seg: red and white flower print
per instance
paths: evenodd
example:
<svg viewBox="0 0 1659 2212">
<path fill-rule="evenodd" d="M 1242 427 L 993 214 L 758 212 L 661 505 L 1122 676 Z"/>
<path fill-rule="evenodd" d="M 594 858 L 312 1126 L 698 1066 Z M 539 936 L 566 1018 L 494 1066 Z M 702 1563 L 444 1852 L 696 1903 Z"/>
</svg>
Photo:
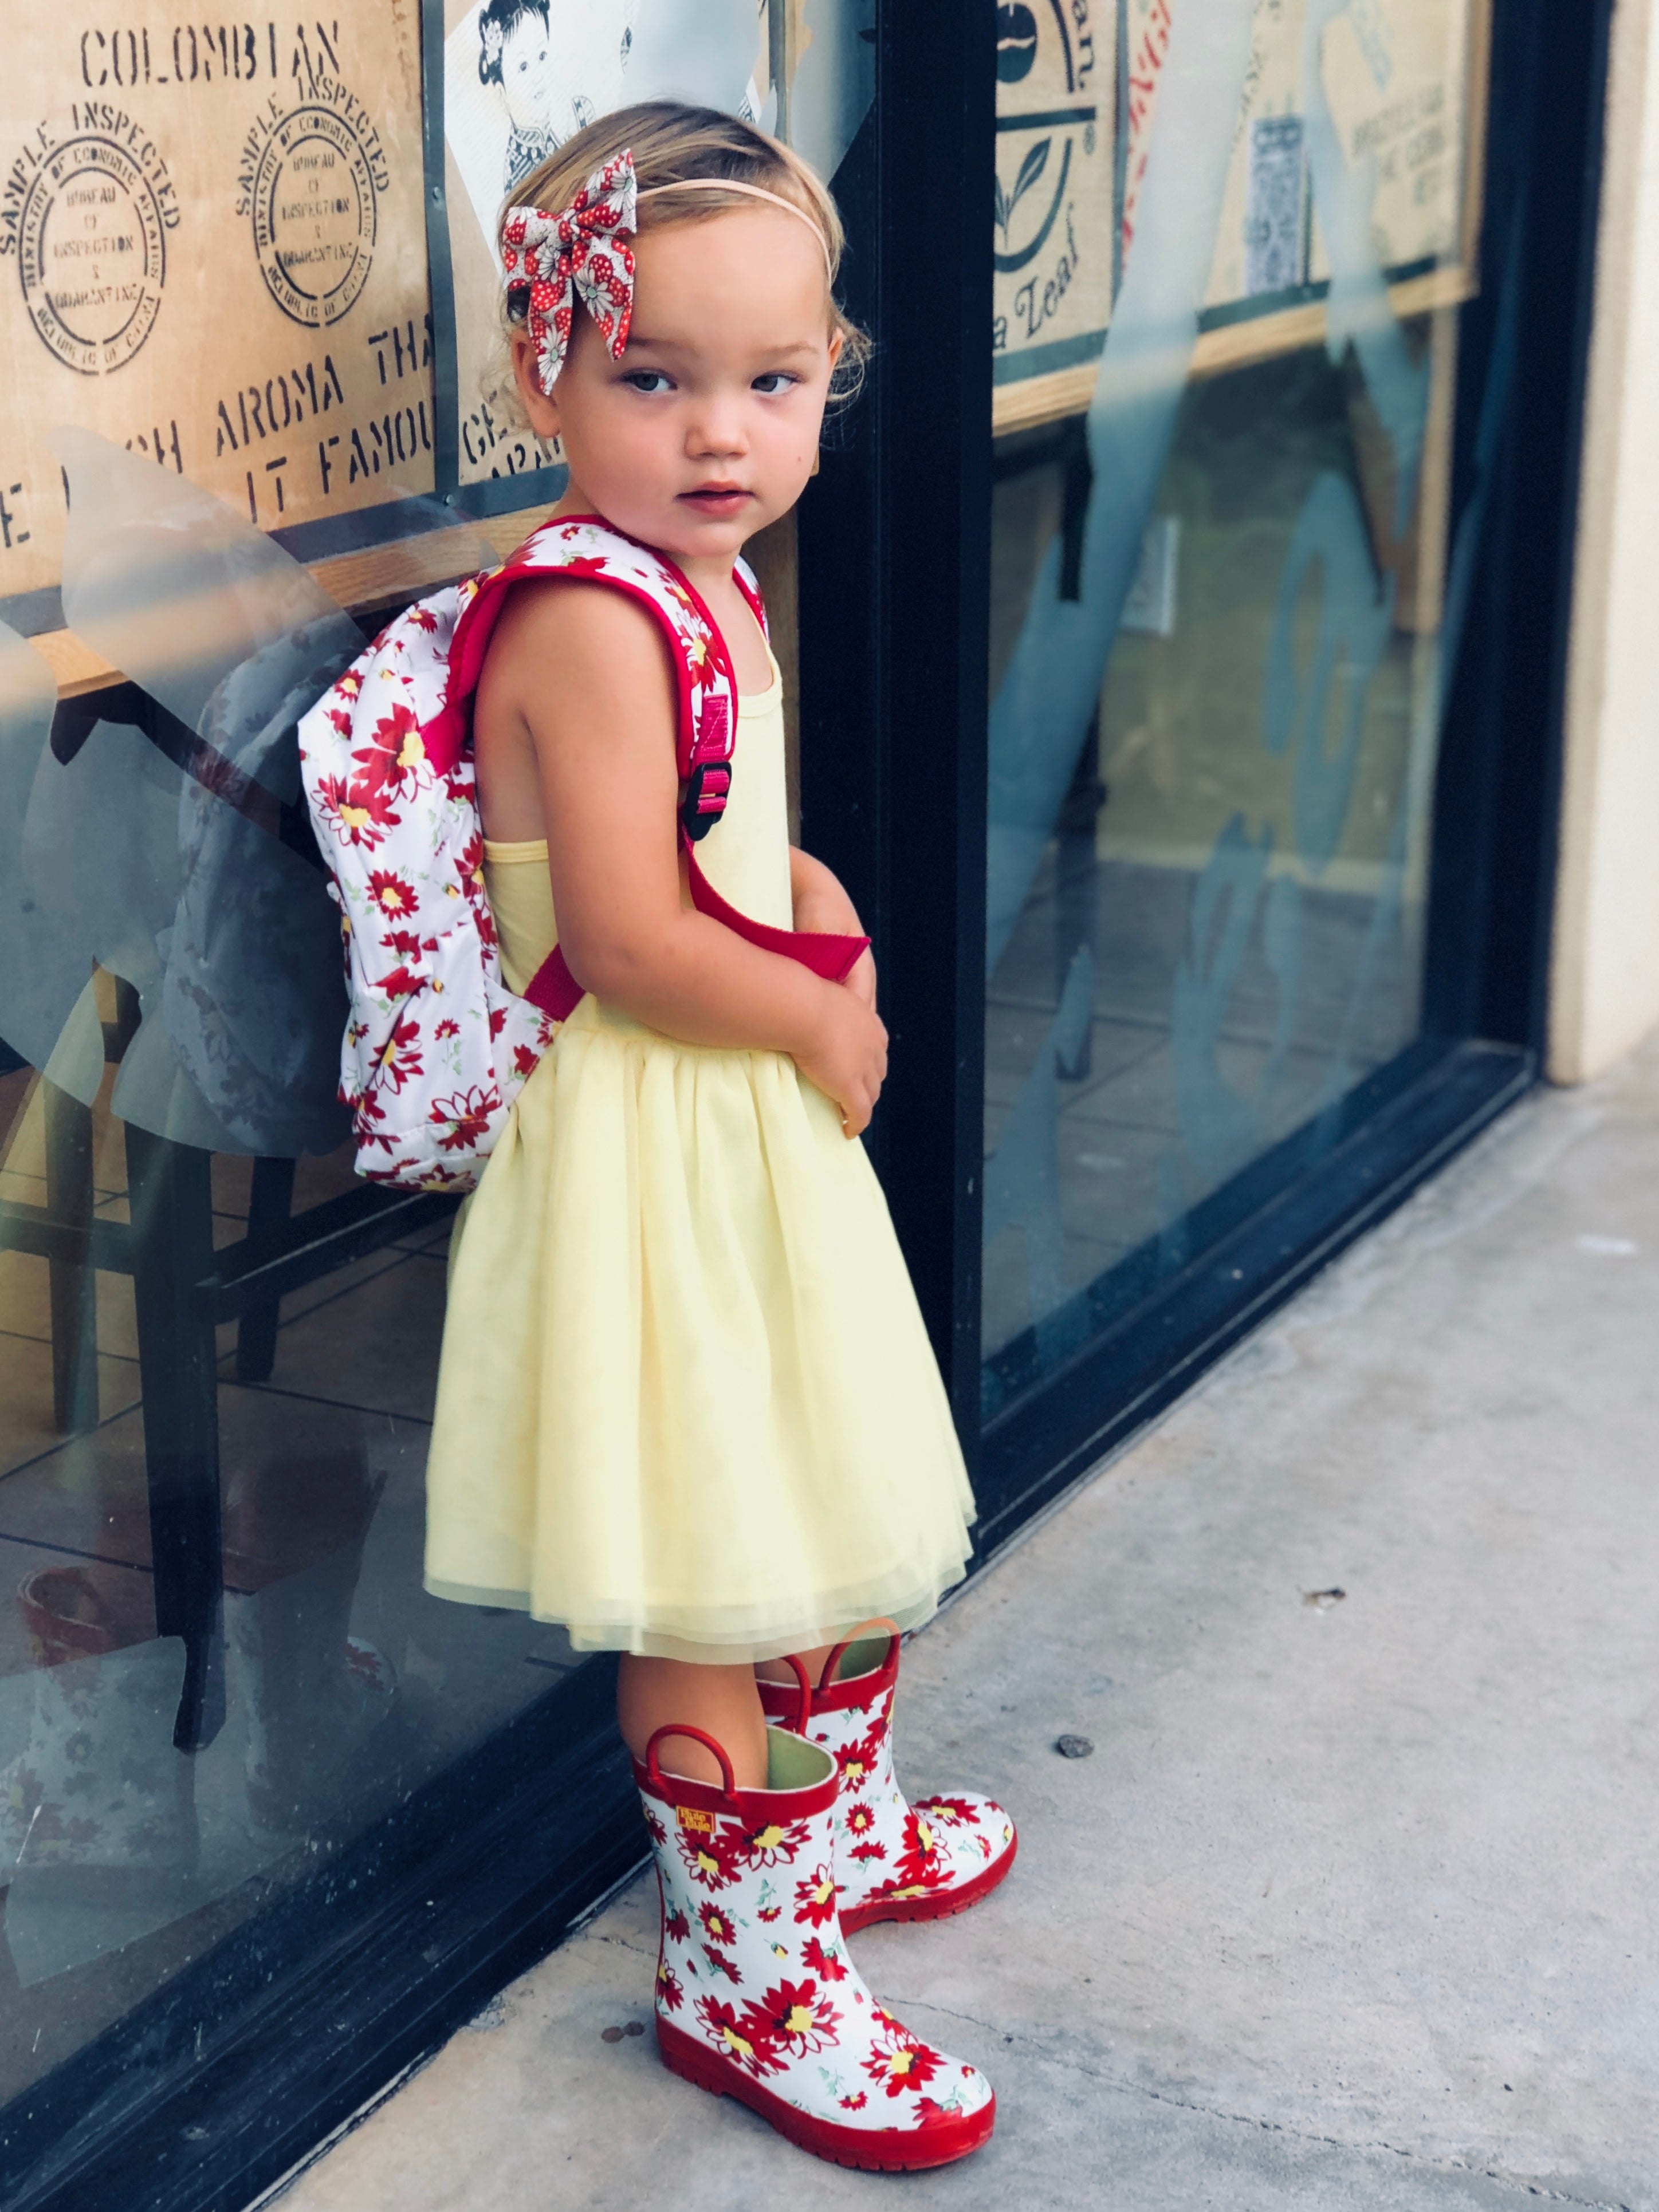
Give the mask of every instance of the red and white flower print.
<svg viewBox="0 0 1659 2212">
<path fill-rule="evenodd" d="M 475 1150 L 501 1106 L 500 1092 L 491 1087 L 475 1086 L 448 1097 L 432 1101 L 428 1118 L 446 1133 L 438 1139 L 445 1150 Z"/>
<path fill-rule="evenodd" d="M 936 1830 L 941 1822 L 955 1826 L 981 1826 L 983 1811 L 991 1801 L 962 1796 L 947 1797 L 937 1796 L 915 1801 L 915 1810 L 928 1818 L 930 1825 Z"/>
<path fill-rule="evenodd" d="M 806 1828 L 798 1822 L 787 1826 L 775 1823 L 760 1826 L 745 1832 L 734 1848 L 735 1863 L 750 1868 L 769 1867 L 793 1863 L 805 1840 Z"/>
<path fill-rule="evenodd" d="M 757 2077 L 783 2071 L 784 2063 L 773 2046 L 746 2019 L 741 2021 L 731 2003 L 709 1997 L 699 1998 L 696 2009 L 710 2037 Z"/>
<path fill-rule="evenodd" d="M 397 918 L 407 917 L 416 910 L 417 897 L 414 884 L 410 878 L 393 870 L 376 869 L 370 872 L 368 886 L 369 900 L 385 915 Z"/>
<path fill-rule="evenodd" d="M 740 1801 L 672 1778 L 654 1787 L 639 1768 L 663 1905 L 656 2003 L 659 2047 L 675 2069 L 740 2096 L 805 2146 L 857 2166 L 908 2163 L 895 2149 L 908 2134 L 956 2129 L 960 2148 L 945 2148 L 945 2157 L 972 2148 L 989 2133 L 994 2103 L 984 2077 L 910 2032 L 871 1995 L 842 1942 L 834 1866 L 837 1808 L 821 1781 L 805 1790 L 745 1793 Z M 797 1858 L 782 1888 L 789 1901 L 780 1914 L 775 1871 L 786 1838 Z M 777 1801 L 775 1818 L 755 1818 L 757 1795 Z M 689 1808 L 672 1793 L 696 1787 L 697 1797 Z M 833 1782 L 836 1771 L 826 1758 L 821 1773 Z"/>
<path fill-rule="evenodd" d="M 451 697 L 451 652 L 459 622 L 487 588 L 498 593 L 520 577 L 557 569 L 606 577 L 653 608 L 697 698 L 731 683 L 701 604 L 659 556 L 593 519 L 568 518 L 536 532 L 504 568 L 441 592 L 403 611 L 301 720 L 300 751 L 307 798 L 341 915 L 350 1012 L 342 1049 L 341 1097 L 353 1109 L 359 1173 L 390 1183 L 461 1191 L 475 1184 L 517 1096 L 551 1042 L 556 1025 L 538 1008 L 506 989 L 485 887 L 483 845 L 471 748 L 456 735 L 467 700 Z M 689 762 L 696 723 L 681 732 L 681 751 Z"/>
<path fill-rule="evenodd" d="M 312 805 L 324 824 L 343 845 L 368 851 L 376 850 L 403 820 L 383 791 L 348 784 L 343 778 L 324 776 L 313 786 Z"/>
<path fill-rule="evenodd" d="M 378 1064 L 379 1082 L 398 1092 L 422 1073 L 422 1064 L 419 1051 L 420 1027 L 415 1021 L 401 1021 L 395 1025 L 382 1048 Z"/>
<path fill-rule="evenodd" d="M 829 1863 L 816 1868 L 809 1877 L 796 1883 L 794 1922 L 823 1928 L 836 1918 L 839 1889 Z"/>
<path fill-rule="evenodd" d="M 351 756 L 356 772 L 353 783 L 365 789 L 389 790 L 405 799 L 431 786 L 432 775 L 420 724 L 413 708 L 405 699 L 393 698 L 386 713 L 378 719 L 368 733 L 368 744 L 354 750 Z M 355 720 L 353 735 L 358 734 Z"/>
<path fill-rule="evenodd" d="M 833 1945 L 827 1948 L 817 1936 L 808 1938 L 802 1950 L 802 1957 L 807 1966 L 822 1980 L 838 1981 L 845 1978 L 848 1969 L 844 1960 Z"/>
<path fill-rule="evenodd" d="M 856 1801 L 850 1807 L 846 1814 L 843 1825 L 847 1834 L 860 1844 L 870 1835 L 876 1824 L 876 1817 L 872 1808 L 862 1801 Z"/>
<path fill-rule="evenodd" d="M 882 2015 L 885 2033 L 863 2061 L 865 2070 L 891 2100 L 908 2091 L 914 2094 L 934 2079 L 944 2063 L 941 2054 L 908 2033 L 885 2014 Z"/>
<path fill-rule="evenodd" d="M 714 1836 L 699 1830 L 690 1831 L 681 1828 L 676 1835 L 679 1854 L 694 1881 L 708 1890 L 725 1888 L 732 1877 L 725 1845 L 717 1846 Z"/>
<path fill-rule="evenodd" d="M 898 1653 L 890 1648 L 886 1659 L 864 1676 L 840 1680 L 813 1705 L 806 1731 L 809 1738 L 837 1757 L 842 1786 L 836 1827 L 836 1875 L 842 1887 L 840 1909 L 844 1925 L 852 1929 L 879 1918 L 918 1918 L 959 1909 L 996 1885 L 1012 1862 L 1017 1846 L 1013 1824 L 1000 1805 L 967 1791 L 908 1802 L 894 1774 L 891 1720 Z M 763 1698 L 779 1721 L 789 1718 L 793 1686 L 762 1684 Z"/>
<path fill-rule="evenodd" d="M 768 1990 L 758 2003 L 751 2000 L 744 2010 L 744 2026 L 754 2036 L 765 2039 L 772 2047 L 785 2049 L 796 2057 L 830 2048 L 836 2039 L 835 2033 L 842 2016 L 828 1997 L 821 1995 L 812 1979 L 798 1983 L 784 1980 Z"/>
<path fill-rule="evenodd" d="M 709 1942 L 721 1946 L 729 1945 L 735 1940 L 736 1931 L 735 1924 L 718 1905 L 711 1899 L 700 1903 L 697 1911 L 697 1918 Z"/>
</svg>

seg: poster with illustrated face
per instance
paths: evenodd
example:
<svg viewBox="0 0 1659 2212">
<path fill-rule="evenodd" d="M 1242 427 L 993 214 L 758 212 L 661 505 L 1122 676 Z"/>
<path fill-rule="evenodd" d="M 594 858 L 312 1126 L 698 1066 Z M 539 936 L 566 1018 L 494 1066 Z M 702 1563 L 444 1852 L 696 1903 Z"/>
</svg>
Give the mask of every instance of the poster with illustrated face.
<svg viewBox="0 0 1659 2212">
<path fill-rule="evenodd" d="M 68 7 L 13 11 L 0 118 L 0 603 L 58 583 L 65 516 L 65 483 L 50 439 L 60 425 L 88 428 L 216 493 L 265 529 L 330 516 L 432 489 L 434 430 L 422 163 L 418 13 L 411 0 L 333 0 L 327 19 L 276 15 L 242 21 L 145 19 L 123 0 L 72 0 Z"/>
<path fill-rule="evenodd" d="M 633 39 L 639 0 L 477 0 L 450 30 L 445 42 L 445 134 L 487 247 L 494 253 L 499 210 L 514 189 L 579 129 L 623 103 L 624 74 Z"/>
<path fill-rule="evenodd" d="M 459 480 L 464 485 L 539 471 L 559 458 L 525 427 L 507 381 L 496 225 L 507 197 L 580 128 L 631 100 L 670 94 L 756 118 L 761 105 L 753 75 L 765 38 L 765 16 L 754 0 L 445 0 L 444 138 L 457 352 Z"/>
</svg>

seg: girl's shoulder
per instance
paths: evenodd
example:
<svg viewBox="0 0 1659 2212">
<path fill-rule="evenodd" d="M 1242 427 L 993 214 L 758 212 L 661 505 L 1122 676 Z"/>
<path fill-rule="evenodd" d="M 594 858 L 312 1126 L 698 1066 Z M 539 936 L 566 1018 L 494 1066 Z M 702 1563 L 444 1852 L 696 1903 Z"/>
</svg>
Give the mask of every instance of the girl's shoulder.
<svg viewBox="0 0 1659 2212">
<path fill-rule="evenodd" d="M 481 659 L 479 690 L 510 687 L 544 708 L 579 702 L 617 711 L 648 705 L 672 715 L 676 692 L 670 643 L 659 618 L 642 602 L 614 588 L 605 589 L 579 575 L 530 573 L 506 594 Z"/>
<path fill-rule="evenodd" d="M 724 658 L 721 641 L 707 609 L 671 560 L 592 516 L 556 517 L 539 526 L 499 569 L 481 579 L 457 640 L 464 659 L 467 656 L 466 629 L 482 630 L 488 641 L 555 638 L 604 656 L 622 640 L 637 640 L 647 629 L 658 632 L 673 659 L 692 669 Z"/>
</svg>

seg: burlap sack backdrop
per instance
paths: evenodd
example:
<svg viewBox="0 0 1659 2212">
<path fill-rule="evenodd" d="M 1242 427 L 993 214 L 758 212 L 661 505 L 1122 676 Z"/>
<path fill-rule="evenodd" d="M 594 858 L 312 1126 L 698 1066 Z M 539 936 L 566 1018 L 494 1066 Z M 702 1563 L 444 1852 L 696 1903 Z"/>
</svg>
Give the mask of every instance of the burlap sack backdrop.
<svg viewBox="0 0 1659 2212">
<path fill-rule="evenodd" d="M 333 0 L 327 16 L 187 21 L 94 0 L 18 10 L 9 27 L 0 142 L 0 387 L 8 406 L 0 441 L 0 599 L 58 581 L 65 489 L 48 437 L 64 422 L 94 429 L 228 499 L 266 529 L 431 490 L 434 427 L 423 215 L 418 20 L 413 0 Z"/>
</svg>

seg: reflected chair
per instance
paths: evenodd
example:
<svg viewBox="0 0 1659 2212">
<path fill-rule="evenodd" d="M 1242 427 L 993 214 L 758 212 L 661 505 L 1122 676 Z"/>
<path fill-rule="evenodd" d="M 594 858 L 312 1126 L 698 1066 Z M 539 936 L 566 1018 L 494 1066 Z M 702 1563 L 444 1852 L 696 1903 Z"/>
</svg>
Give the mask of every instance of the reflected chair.
<svg viewBox="0 0 1659 2212">
<path fill-rule="evenodd" d="M 93 1111 L 55 1085 L 43 1082 L 46 1146 L 46 1204 L 0 1201 L 0 1246 L 46 1257 L 49 1268 L 55 1425 L 64 1434 L 82 1433 L 98 1425 L 94 1275 L 100 1269 L 134 1278 L 157 1635 L 183 1638 L 187 1668 L 173 1740 L 184 1751 L 211 1742 L 224 1721 L 221 1491 L 216 1395 L 218 1325 L 236 1322 L 235 1377 L 243 1382 L 267 1380 L 273 1367 L 281 1297 L 408 1236 L 441 1224 L 456 1209 L 453 1196 L 364 1184 L 293 1214 L 294 1160 L 255 1158 L 246 1235 L 215 1252 L 210 1152 L 124 1123 L 130 1220 L 104 1221 L 94 1212 Z M 51 735 L 52 753 L 67 763 L 99 720 L 131 722 L 188 774 L 197 772 L 198 738 L 147 694 L 131 684 L 59 704 Z M 106 1062 L 119 1062 L 140 1025 L 137 993 L 117 981 L 115 1021 L 103 1024 Z M 302 810 L 284 809 L 274 833 L 304 854 L 310 838 Z"/>
</svg>

